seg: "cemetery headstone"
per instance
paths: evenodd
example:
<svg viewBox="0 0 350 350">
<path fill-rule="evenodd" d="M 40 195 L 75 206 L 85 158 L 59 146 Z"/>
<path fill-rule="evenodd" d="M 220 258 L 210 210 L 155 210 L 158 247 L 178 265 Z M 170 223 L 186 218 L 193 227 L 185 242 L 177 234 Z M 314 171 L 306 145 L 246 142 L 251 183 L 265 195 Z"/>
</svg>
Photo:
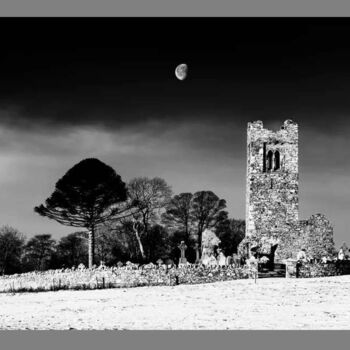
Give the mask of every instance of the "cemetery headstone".
<svg viewBox="0 0 350 350">
<path fill-rule="evenodd" d="M 179 265 L 186 264 L 187 262 L 187 260 L 185 256 L 185 252 L 187 248 L 187 246 L 184 241 L 181 241 L 180 245 L 178 245 L 179 250 L 180 248 L 181 255 L 179 261 Z"/>
<path fill-rule="evenodd" d="M 197 243 L 195 243 L 194 248 L 195 248 L 196 258 L 195 262 L 197 265 L 200 261 L 200 255 L 199 244 Z"/>
</svg>

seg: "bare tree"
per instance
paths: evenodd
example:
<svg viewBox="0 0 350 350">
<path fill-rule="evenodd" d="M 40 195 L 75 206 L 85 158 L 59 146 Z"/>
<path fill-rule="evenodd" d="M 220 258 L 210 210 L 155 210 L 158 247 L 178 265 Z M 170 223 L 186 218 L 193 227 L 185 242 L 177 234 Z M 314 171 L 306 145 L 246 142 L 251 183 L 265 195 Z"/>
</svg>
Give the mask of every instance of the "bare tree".
<svg viewBox="0 0 350 350">
<path fill-rule="evenodd" d="M 131 214 L 131 218 L 133 231 L 137 240 L 142 258 L 146 258 L 142 241 L 142 236 L 149 233 L 150 227 L 160 221 L 160 217 L 165 207 L 169 202 L 171 198 L 172 192 L 171 188 L 164 179 L 157 177 L 150 179 L 146 177 L 139 177 L 130 181 L 128 185 L 128 190 L 129 202 L 132 203 L 133 211 Z"/>
<path fill-rule="evenodd" d="M 100 225 L 97 231 L 96 238 L 97 256 L 107 263 L 114 263 L 124 259 L 134 261 L 139 257 L 139 246 L 132 228 L 133 224 L 131 220 L 124 217 L 121 219 L 117 218 L 114 220 L 109 221 L 102 225 Z M 130 209 L 129 213 L 133 213 Z"/>
</svg>

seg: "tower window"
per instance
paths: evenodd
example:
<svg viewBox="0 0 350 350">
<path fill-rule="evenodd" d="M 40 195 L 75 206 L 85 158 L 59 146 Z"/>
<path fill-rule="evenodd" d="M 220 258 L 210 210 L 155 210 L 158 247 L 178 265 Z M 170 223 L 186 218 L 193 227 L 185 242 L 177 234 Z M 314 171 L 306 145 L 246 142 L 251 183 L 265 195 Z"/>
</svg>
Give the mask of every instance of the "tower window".
<svg viewBox="0 0 350 350">
<path fill-rule="evenodd" d="M 274 170 L 278 170 L 280 167 L 280 155 L 279 151 L 276 151 L 274 155 Z"/>
<path fill-rule="evenodd" d="M 267 154 L 267 168 L 268 172 L 270 170 L 272 170 L 273 156 L 273 152 L 270 150 Z"/>
<path fill-rule="evenodd" d="M 263 145 L 263 172 L 266 172 L 266 142 L 264 142 Z"/>
</svg>

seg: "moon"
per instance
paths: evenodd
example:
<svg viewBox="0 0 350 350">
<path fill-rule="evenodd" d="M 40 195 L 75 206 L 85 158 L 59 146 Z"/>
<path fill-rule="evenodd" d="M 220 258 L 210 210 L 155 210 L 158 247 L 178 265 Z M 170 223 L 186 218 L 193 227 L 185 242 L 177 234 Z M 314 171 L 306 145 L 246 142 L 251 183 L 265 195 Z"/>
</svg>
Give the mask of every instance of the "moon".
<svg viewBox="0 0 350 350">
<path fill-rule="evenodd" d="M 178 65 L 175 70 L 175 73 L 176 77 L 180 80 L 184 80 L 187 76 L 188 72 L 188 68 L 187 64 L 183 63 L 183 64 Z"/>
</svg>

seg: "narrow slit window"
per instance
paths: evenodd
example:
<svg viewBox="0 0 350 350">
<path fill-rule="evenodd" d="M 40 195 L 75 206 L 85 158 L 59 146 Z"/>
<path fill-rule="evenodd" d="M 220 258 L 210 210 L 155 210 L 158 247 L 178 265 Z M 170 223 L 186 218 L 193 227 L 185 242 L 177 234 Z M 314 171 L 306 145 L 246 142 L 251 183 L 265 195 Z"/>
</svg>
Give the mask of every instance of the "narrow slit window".
<svg viewBox="0 0 350 350">
<path fill-rule="evenodd" d="M 264 142 L 263 145 L 263 172 L 266 172 L 266 142 Z"/>
<path fill-rule="evenodd" d="M 274 153 L 270 150 L 267 154 L 267 169 L 268 171 L 272 170 L 273 154 Z"/>
<path fill-rule="evenodd" d="M 280 167 L 280 155 L 279 151 L 276 151 L 274 155 L 274 170 L 278 170 Z"/>
</svg>

